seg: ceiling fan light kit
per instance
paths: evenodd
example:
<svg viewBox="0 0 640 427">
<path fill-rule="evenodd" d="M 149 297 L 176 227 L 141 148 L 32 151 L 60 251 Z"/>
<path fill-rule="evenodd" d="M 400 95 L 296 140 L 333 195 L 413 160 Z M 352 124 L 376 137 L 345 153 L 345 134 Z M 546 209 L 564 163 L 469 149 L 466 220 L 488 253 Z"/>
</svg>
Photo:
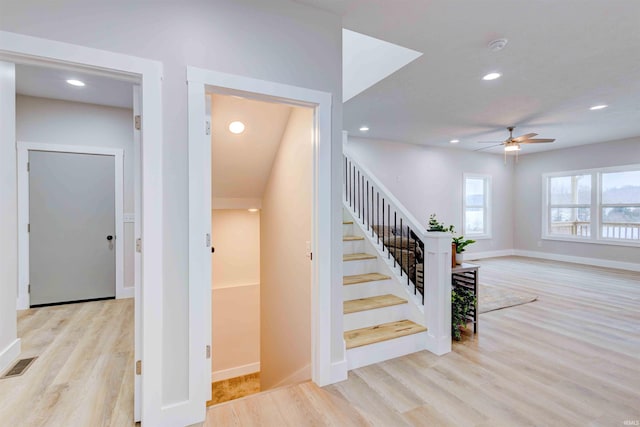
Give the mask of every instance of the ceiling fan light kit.
<svg viewBox="0 0 640 427">
<path fill-rule="evenodd" d="M 513 137 L 513 130 L 515 129 L 514 125 L 506 128 L 509 132 L 509 136 L 506 140 L 502 142 L 495 141 L 481 141 L 481 143 L 490 143 L 494 144 L 491 148 L 500 145 L 504 147 L 505 156 L 507 152 L 517 152 L 521 150 L 521 144 L 544 143 L 550 143 L 555 141 L 555 139 L 543 138 L 533 138 L 539 134 L 535 133 L 530 133 L 515 137 Z"/>
</svg>

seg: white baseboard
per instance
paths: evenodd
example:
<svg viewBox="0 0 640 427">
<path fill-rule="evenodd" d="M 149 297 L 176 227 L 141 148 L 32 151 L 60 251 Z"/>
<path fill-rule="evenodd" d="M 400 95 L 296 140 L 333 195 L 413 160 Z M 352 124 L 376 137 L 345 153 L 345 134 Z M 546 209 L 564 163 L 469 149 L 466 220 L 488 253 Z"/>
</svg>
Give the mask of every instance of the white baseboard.
<svg viewBox="0 0 640 427">
<path fill-rule="evenodd" d="M 333 362 L 331 365 L 331 374 L 330 383 L 326 384 L 317 384 L 320 386 L 324 386 L 329 384 L 333 384 L 339 382 L 344 381 L 348 379 L 348 367 L 346 358 L 338 362 Z"/>
<path fill-rule="evenodd" d="M 20 355 L 21 349 L 21 341 L 18 337 L 4 349 L 0 353 L 0 373 L 4 372 L 16 358 Z"/>
<path fill-rule="evenodd" d="M 241 376 L 246 375 L 260 371 L 260 362 L 255 362 L 257 363 L 253 363 L 240 366 L 223 370 L 215 371 L 211 372 L 212 382 L 222 381 L 226 379 L 233 378 Z"/>
<path fill-rule="evenodd" d="M 618 269 L 640 272 L 640 264 L 636 263 L 625 262 L 601 259 L 573 256 L 561 254 L 534 251 L 520 250 L 515 250 L 513 255 L 527 257 L 551 260 L 596 266 L 600 267 Z"/>
<path fill-rule="evenodd" d="M 135 287 L 124 287 L 120 289 L 116 289 L 116 299 L 121 299 L 134 298 L 135 294 Z"/>
<path fill-rule="evenodd" d="M 464 252 L 464 261 L 471 261 L 479 259 L 488 258 L 509 256 L 514 255 L 514 249 L 505 249 L 503 250 L 490 251 L 478 252 Z"/>
</svg>

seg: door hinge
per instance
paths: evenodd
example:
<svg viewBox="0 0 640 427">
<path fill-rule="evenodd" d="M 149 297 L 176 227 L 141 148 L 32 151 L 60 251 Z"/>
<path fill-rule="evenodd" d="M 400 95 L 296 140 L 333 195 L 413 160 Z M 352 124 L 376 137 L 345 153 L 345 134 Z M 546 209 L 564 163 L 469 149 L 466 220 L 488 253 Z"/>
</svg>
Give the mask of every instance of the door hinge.
<svg viewBox="0 0 640 427">
<path fill-rule="evenodd" d="M 142 362 L 143 361 L 139 360 L 137 362 L 136 360 L 135 372 L 136 370 L 136 375 L 141 375 L 142 367 Z"/>
<path fill-rule="evenodd" d="M 209 121 L 206 121 L 205 124 L 205 129 L 206 135 L 210 135 L 211 133 L 211 125 Z"/>
<path fill-rule="evenodd" d="M 29 163 L 28 161 L 26 166 L 27 172 L 30 172 L 30 161 Z"/>
<path fill-rule="evenodd" d="M 206 359 L 210 359 L 211 357 L 211 347 L 210 345 L 206 345 Z"/>
<path fill-rule="evenodd" d="M 142 243 L 141 238 L 137 238 L 136 241 L 135 248 L 136 252 L 141 253 L 142 249 Z"/>
<path fill-rule="evenodd" d="M 134 123 L 136 131 L 137 130 L 141 130 L 141 117 L 140 115 L 136 115 L 134 118 Z"/>
<path fill-rule="evenodd" d="M 31 223 L 27 224 L 27 232 L 30 233 L 30 224 Z"/>
<path fill-rule="evenodd" d="M 30 295 L 31 291 L 31 286 L 29 283 L 28 288 L 28 292 Z"/>
<path fill-rule="evenodd" d="M 207 233 L 205 239 L 205 243 L 206 247 L 210 247 L 211 245 L 211 237 L 209 233 Z"/>
</svg>

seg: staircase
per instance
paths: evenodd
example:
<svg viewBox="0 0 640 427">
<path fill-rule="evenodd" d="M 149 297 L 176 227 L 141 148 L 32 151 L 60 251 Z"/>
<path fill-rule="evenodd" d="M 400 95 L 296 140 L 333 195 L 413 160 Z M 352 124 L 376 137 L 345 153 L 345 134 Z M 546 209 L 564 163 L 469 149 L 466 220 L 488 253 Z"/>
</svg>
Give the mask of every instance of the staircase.
<svg viewBox="0 0 640 427">
<path fill-rule="evenodd" d="M 376 178 L 372 173 L 345 153 L 344 160 L 343 256 L 343 326 L 347 365 L 349 370 L 423 350 L 427 350 L 439 355 L 447 353 L 451 350 L 451 237 L 449 233 L 433 232 L 427 233 L 425 229 Z"/>
<path fill-rule="evenodd" d="M 419 323 L 421 315 L 413 300 L 409 306 L 411 297 L 397 279 L 387 256 L 381 256 L 381 248 L 377 248 L 367 237 L 361 225 L 345 208 L 343 226 L 343 290 L 344 336 L 347 352 L 348 370 L 426 349 L 426 327 Z"/>
</svg>

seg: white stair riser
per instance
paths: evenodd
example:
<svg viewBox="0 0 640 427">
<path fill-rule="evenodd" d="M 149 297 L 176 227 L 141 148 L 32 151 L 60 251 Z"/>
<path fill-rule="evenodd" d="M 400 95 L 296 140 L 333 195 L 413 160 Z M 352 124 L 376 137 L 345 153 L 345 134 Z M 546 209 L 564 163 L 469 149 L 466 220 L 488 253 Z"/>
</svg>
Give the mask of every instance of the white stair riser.
<svg viewBox="0 0 640 427">
<path fill-rule="evenodd" d="M 354 225 L 355 224 L 343 224 L 342 226 L 343 236 L 348 235 L 353 235 L 353 231 L 357 229 L 356 228 Z"/>
<path fill-rule="evenodd" d="M 427 336 L 427 332 L 420 333 L 372 344 L 354 348 L 347 350 L 348 369 L 350 370 L 402 356 L 426 349 Z"/>
<path fill-rule="evenodd" d="M 355 241 L 343 241 L 343 254 L 361 253 L 366 252 L 366 248 L 365 241 L 363 240 L 359 240 Z"/>
<path fill-rule="evenodd" d="M 373 273 L 377 271 L 378 263 L 378 259 L 370 259 L 366 260 L 348 261 L 343 262 L 343 275 L 347 276 L 349 275 L 353 275 L 369 273 Z"/>
<path fill-rule="evenodd" d="M 390 280 L 381 280 L 379 281 L 373 281 L 350 285 L 343 285 L 343 297 L 345 301 L 350 300 L 375 296 L 393 293 L 393 286 Z M 405 296 L 399 295 L 401 297 Z"/>
<path fill-rule="evenodd" d="M 353 313 L 345 314 L 343 323 L 344 331 L 347 331 L 357 329 L 403 320 L 407 318 L 407 303 L 401 304 Z"/>
</svg>

